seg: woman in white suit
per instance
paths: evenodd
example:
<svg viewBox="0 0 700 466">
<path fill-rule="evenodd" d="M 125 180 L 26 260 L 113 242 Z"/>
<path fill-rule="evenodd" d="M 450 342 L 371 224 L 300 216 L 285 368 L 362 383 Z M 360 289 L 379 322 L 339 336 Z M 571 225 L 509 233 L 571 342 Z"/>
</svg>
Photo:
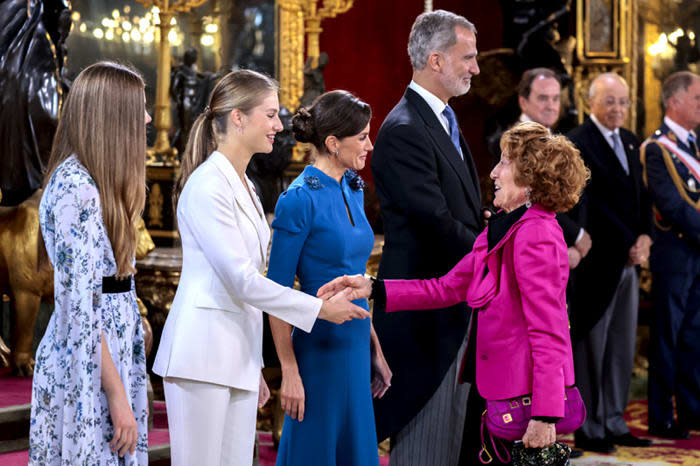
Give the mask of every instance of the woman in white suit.
<svg viewBox="0 0 700 466">
<path fill-rule="evenodd" d="M 325 301 L 277 284 L 263 276 L 270 233 L 260 202 L 245 171 L 253 153 L 270 153 L 277 132 L 283 128 L 279 119 L 278 86 L 272 79 L 253 71 L 239 70 L 225 75 L 213 89 L 206 111 L 194 122 L 182 161 L 181 171 L 174 197 L 183 252 L 183 265 L 179 286 L 164 328 L 152 371 L 163 377 L 170 432 L 171 458 L 174 465 L 251 465 L 252 461 L 257 408 L 267 401 L 269 391 L 262 376 L 262 312 L 266 312 L 304 331 L 310 331 L 317 317 L 336 323 L 370 316 L 365 310 L 352 304 L 343 296 Z"/>
</svg>

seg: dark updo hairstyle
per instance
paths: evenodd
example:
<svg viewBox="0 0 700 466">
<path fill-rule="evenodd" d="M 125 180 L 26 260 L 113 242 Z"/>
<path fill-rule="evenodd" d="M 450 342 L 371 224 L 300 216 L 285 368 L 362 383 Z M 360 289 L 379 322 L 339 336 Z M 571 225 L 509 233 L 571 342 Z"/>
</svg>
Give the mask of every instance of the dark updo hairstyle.
<svg viewBox="0 0 700 466">
<path fill-rule="evenodd" d="M 367 125 L 371 118 L 371 107 L 348 91 L 340 90 L 334 90 L 323 94 L 316 98 L 311 106 L 300 108 L 292 118 L 293 130 L 295 139 L 300 142 L 313 144 L 319 154 L 329 153 L 324 141 L 329 136 L 334 136 L 339 139 L 359 134 Z"/>
</svg>

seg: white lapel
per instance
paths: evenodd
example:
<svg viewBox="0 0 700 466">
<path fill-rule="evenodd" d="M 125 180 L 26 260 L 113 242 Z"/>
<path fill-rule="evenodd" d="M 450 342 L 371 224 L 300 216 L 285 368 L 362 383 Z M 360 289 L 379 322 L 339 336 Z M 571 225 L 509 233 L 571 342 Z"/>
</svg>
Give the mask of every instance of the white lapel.
<svg viewBox="0 0 700 466">
<path fill-rule="evenodd" d="M 250 181 L 246 175 L 246 181 L 256 200 L 255 205 L 251 198 L 236 171 L 226 156 L 215 150 L 209 158 L 225 176 L 233 191 L 235 201 L 241 210 L 254 226 L 257 234 L 261 264 L 265 264 L 267 244 L 269 240 L 269 228 L 264 218 L 264 213 Z"/>
</svg>

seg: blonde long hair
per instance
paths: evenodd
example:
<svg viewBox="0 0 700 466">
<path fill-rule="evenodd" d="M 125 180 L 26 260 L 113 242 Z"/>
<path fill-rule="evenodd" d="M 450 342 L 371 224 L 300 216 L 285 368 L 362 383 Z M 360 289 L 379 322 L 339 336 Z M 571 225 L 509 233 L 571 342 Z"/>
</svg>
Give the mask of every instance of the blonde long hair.
<svg viewBox="0 0 700 466">
<path fill-rule="evenodd" d="M 129 66 L 105 61 L 96 63 L 84 69 L 77 77 L 63 105 L 44 181 L 44 188 L 58 165 L 71 155 L 75 155 L 87 170 L 95 182 L 99 191 L 103 218 L 117 266 L 117 276 L 122 277 L 136 272 L 133 264 L 137 242 L 137 225 L 145 205 L 145 167 L 146 145 L 144 81 L 140 74 Z"/>
<path fill-rule="evenodd" d="M 227 133 L 229 115 L 235 108 L 247 115 L 255 107 L 261 104 L 265 97 L 271 92 L 279 92 L 279 86 L 275 80 L 263 74 L 250 70 L 241 69 L 228 73 L 217 83 L 212 92 L 206 109 L 194 122 L 189 135 L 185 151 L 182 156 L 180 173 L 173 192 L 173 211 L 177 212 L 177 204 L 180 194 L 192 172 L 207 159 L 211 152 L 217 149 L 218 144 Z"/>
</svg>

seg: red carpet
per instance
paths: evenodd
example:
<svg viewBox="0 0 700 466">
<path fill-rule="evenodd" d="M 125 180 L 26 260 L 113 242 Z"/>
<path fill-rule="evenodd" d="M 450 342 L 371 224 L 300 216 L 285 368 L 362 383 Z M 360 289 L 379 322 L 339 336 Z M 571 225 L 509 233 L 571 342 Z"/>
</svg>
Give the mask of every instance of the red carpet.
<svg viewBox="0 0 700 466">
<path fill-rule="evenodd" d="M 10 368 L 4 368 L 0 370 L 0 394 L 3 394 L 0 398 L 0 408 L 5 408 L 10 406 L 28 404 L 31 402 L 31 393 L 32 377 L 10 377 Z"/>
</svg>

